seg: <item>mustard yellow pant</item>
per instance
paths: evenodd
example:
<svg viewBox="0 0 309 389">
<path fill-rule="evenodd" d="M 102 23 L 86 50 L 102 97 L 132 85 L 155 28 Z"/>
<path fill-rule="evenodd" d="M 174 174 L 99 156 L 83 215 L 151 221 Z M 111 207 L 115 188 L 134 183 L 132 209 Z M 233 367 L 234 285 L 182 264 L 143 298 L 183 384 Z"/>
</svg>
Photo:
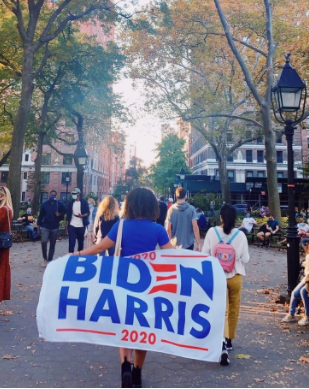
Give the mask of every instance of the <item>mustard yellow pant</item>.
<svg viewBox="0 0 309 389">
<path fill-rule="evenodd" d="M 224 336 L 226 338 L 232 339 L 235 338 L 238 321 L 240 307 L 242 284 L 242 280 L 243 276 L 238 274 L 233 277 L 227 280 L 227 296 L 225 321 Z"/>
</svg>

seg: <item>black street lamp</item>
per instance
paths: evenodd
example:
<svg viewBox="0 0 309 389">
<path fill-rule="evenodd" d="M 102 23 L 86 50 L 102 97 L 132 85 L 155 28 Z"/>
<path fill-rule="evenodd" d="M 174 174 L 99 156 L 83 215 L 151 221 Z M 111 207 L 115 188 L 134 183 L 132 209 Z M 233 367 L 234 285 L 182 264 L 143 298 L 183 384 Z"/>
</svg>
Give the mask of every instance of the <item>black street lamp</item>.
<svg viewBox="0 0 309 389">
<path fill-rule="evenodd" d="M 71 174 L 68 172 L 67 172 L 65 177 L 66 189 L 66 204 L 68 204 L 68 186 L 70 185 L 71 181 Z"/>
<path fill-rule="evenodd" d="M 84 169 L 87 165 L 88 155 L 83 142 L 79 142 L 74 154 L 74 160 L 77 170 L 77 187 L 81 190 L 81 194 L 83 194 L 83 187 Z"/>
<path fill-rule="evenodd" d="M 299 238 L 295 215 L 295 192 L 294 169 L 293 140 L 295 125 L 299 123 L 304 119 L 304 115 L 306 98 L 306 86 L 299 76 L 296 70 L 291 67 L 290 62 L 290 53 L 286 57 L 286 62 L 278 79 L 272 89 L 273 97 L 272 102 L 274 114 L 277 121 L 285 125 L 284 129 L 284 133 L 286 137 L 287 144 L 288 164 L 288 216 L 289 224 L 287 228 L 287 260 L 288 282 L 288 293 L 290 294 L 297 284 L 300 269 L 299 256 Z M 302 102 L 302 112 L 300 116 L 297 113 L 300 108 Z"/>
</svg>

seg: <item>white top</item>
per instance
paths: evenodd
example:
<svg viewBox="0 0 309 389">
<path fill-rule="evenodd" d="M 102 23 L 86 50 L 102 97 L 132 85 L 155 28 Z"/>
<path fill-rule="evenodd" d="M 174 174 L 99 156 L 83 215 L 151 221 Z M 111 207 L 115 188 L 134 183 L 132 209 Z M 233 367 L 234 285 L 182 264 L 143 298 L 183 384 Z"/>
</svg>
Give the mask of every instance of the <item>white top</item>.
<svg viewBox="0 0 309 389">
<path fill-rule="evenodd" d="M 246 276 L 244 264 L 249 262 L 250 257 L 249 254 L 248 243 L 247 239 L 245 235 L 241 230 L 237 235 L 233 240 L 231 244 L 234 248 L 236 253 L 236 258 L 235 267 L 233 271 L 228 273 L 226 271 L 225 274 L 227 279 L 231 278 L 238 274 Z M 203 247 L 202 252 L 208 253 L 214 256 L 214 248 L 219 242 L 217 235 L 213 227 L 208 230 L 205 238 Z M 237 230 L 238 229 L 234 228 L 229 235 L 224 234 L 222 227 L 216 226 L 220 236 L 225 243 L 230 239 Z"/>
<path fill-rule="evenodd" d="M 72 217 L 70 222 L 70 226 L 71 225 L 75 227 L 83 227 L 83 219 L 75 216 L 76 215 L 81 214 L 81 202 L 79 201 L 75 201 L 73 202 Z"/>
<path fill-rule="evenodd" d="M 298 233 L 302 232 L 306 232 L 304 233 L 308 232 L 309 228 L 308 224 L 304 223 L 299 223 L 297 224 L 298 232 Z"/>
<path fill-rule="evenodd" d="M 252 232 L 251 231 L 253 227 L 253 225 L 257 224 L 254 218 L 250 217 L 245 217 L 247 218 L 244 218 L 242 222 L 242 226 L 247 229 L 248 232 Z"/>
</svg>

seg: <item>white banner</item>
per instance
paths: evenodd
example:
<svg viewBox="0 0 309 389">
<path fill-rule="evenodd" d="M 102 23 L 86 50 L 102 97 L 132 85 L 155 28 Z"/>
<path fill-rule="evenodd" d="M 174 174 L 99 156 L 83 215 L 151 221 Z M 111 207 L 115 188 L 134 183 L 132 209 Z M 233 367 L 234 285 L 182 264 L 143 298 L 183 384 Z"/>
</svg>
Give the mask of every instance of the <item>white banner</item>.
<svg viewBox="0 0 309 389">
<path fill-rule="evenodd" d="M 218 362 L 221 354 L 226 302 L 226 279 L 222 268 L 217 259 L 202 253 L 181 249 L 170 249 L 150 252 L 137 255 L 133 258 L 90 256 L 65 256 L 50 263 L 45 271 L 37 312 L 37 320 L 39 336 L 49 341 L 62 342 L 81 342 L 161 352 L 199 360 Z"/>
</svg>

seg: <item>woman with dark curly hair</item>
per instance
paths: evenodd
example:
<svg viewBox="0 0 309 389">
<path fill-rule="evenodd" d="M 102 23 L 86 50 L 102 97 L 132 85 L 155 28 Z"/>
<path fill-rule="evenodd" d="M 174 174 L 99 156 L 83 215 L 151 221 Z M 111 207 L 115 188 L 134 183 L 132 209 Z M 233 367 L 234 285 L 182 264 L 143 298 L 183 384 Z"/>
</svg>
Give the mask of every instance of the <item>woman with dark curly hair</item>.
<svg viewBox="0 0 309 389">
<path fill-rule="evenodd" d="M 127 195 L 124 207 L 124 219 L 121 246 L 122 250 L 120 255 L 124 257 L 155 250 L 157 243 L 163 249 L 168 249 L 173 248 L 166 231 L 162 225 L 155 223 L 159 215 L 159 208 L 157 200 L 155 196 L 151 190 L 144 188 L 135 188 Z M 143 350 L 134 350 L 134 364 L 131 372 L 131 365 L 132 349 L 120 348 L 122 387 L 141 387 L 142 383 L 141 378 L 141 370 L 143 366 L 147 351 Z M 109 249 L 114 246 L 117 239 L 117 235 L 119 223 L 118 221 L 112 228 L 105 238 L 98 244 L 79 252 L 75 252 L 74 255 L 92 255 L 97 254 Z"/>
</svg>

